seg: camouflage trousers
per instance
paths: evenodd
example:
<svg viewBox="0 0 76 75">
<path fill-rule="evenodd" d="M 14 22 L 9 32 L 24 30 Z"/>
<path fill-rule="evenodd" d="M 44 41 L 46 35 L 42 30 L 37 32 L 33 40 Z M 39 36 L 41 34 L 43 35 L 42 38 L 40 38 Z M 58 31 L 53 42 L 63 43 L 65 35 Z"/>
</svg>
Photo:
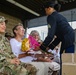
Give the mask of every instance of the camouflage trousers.
<svg viewBox="0 0 76 75">
<path fill-rule="evenodd" d="M 19 65 L 16 65 L 8 63 L 4 60 L 4 61 L 1 62 L 0 60 L 0 75 L 36 75 L 37 70 L 33 65 L 29 64 L 23 63 Z"/>
</svg>

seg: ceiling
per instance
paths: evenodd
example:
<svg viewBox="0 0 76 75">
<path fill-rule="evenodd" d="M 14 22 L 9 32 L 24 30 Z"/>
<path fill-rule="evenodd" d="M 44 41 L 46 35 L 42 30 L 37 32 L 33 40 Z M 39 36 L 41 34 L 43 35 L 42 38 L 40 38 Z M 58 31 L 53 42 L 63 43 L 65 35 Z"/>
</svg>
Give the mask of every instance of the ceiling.
<svg viewBox="0 0 76 75">
<path fill-rule="evenodd" d="M 18 6 L 9 2 L 8 0 L 0 0 L 0 10 L 1 12 L 5 13 L 15 17 L 16 17 L 22 20 L 28 20 L 28 19 L 33 19 L 34 18 L 40 17 L 45 15 L 45 13 L 43 8 L 44 3 L 48 1 L 51 1 L 51 0 L 12 0 L 12 1 L 16 1 L 14 2 L 15 3 L 17 4 L 17 3 L 23 7 L 26 7 L 30 9 L 33 11 L 41 15 L 39 16 L 34 15 L 34 14 L 30 13 L 29 12 L 21 8 L 22 8 L 17 6 Z M 58 0 L 59 3 L 61 4 L 61 10 L 60 11 L 65 11 L 65 10 L 73 9 L 73 8 L 76 8 L 76 0 Z M 11 0 L 10 0 L 11 1 Z"/>
</svg>

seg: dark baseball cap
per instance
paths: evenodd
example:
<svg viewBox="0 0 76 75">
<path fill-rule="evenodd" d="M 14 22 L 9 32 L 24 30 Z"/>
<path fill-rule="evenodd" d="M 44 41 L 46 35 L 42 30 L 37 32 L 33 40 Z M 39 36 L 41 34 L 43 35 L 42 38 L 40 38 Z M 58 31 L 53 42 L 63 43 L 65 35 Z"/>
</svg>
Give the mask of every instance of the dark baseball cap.
<svg viewBox="0 0 76 75">
<path fill-rule="evenodd" d="M 53 7 L 55 6 L 55 2 L 51 1 L 52 2 L 47 2 L 44 4 L 44 8 Z"/>
<path fill-rule="evenodd" d="M 47 2 L 44 4 L 44 8 L 52 7 L 53 8 L 57 11 L 59 11 L 61 7 L 61 5 L 57 3 L 54 2 L 56 1 L 49 1 L 51 2 Z"/>
<path fill-rule="evenodd" d="M 7 25 L 8 21 L 9 20 L 7 20 L 2 16 L 0 16 L 0 23 L 5 22 Z"/>
</svg>

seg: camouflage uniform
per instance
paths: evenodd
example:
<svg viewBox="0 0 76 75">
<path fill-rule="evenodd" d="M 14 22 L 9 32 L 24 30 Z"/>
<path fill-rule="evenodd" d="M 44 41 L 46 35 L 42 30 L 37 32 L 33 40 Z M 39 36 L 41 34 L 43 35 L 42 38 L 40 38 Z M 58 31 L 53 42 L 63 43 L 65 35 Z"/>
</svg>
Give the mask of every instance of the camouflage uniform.
<svg viewBox="0 0 76 75">
<path fill-rule="evenodd" d="M 12 64 L 11 65 L 10 60 L 15 57 L 12 52 L 11 48 L 10 47 L 9 41 L 2 35 L 0 33 L 0 75 L 36 75 L 37 70 L 36 69 L 33 65 L 29 64 L 26 64 L 22 63 L 18 65 L 14 64 Z"/>
</svg>

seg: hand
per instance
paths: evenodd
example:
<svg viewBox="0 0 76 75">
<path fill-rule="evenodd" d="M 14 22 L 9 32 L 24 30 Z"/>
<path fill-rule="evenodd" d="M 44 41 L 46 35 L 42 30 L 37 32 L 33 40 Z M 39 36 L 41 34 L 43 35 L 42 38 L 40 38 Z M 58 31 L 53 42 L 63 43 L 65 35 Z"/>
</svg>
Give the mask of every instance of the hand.
<svg viewBox="0 0 76 75">
<path fill-rule="evenodd" d="M 45 61 L 47 62 L 51 62 L 54 61 L 49 58 L 45 58 Z"/>
<path fill-rule="evenodd" d="M 42 57 L 37 57 L 37 60 L 40 61 L 44 61 L 44 58 Z"/>
<path fill-rule="evenodd" d="M 38 46 L 36 46 L 34 50 L 36 51 L 40 50 L 40 47 Z"/>
<path fill-rule="evenodd" d="M 48 52 L 49 48 L 49 47 L 47 47 L 46 49 Z"/>
<path fill-rule="evenodd" d="M 11 62 L 9 63 L 19 65 L 20 64 L 20 60 L 17 58 L 11 59 Z"/>
</svg>

